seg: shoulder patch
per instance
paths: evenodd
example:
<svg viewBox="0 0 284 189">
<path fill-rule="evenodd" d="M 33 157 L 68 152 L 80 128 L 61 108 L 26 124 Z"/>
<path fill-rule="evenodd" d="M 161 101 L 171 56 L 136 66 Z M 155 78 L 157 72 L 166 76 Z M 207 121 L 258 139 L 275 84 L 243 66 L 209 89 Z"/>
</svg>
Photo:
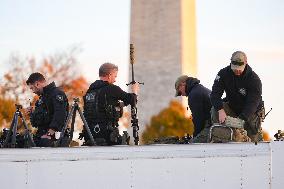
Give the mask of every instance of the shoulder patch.
<svg viewBox="0 0 284 189">
<path fill-rule="evenodd" d="M 215 79 L 215 81 L 219 82 L 220 78 L 220 76 L 218 74 Z"/>
<path fill-rule="evenodd" d="M 92 93 L 87 93 L 85 97 L 86 101 L 95 101 L 95 99 L 96 93 L 94 92 L 90 92 Z"/>
<path fill-rule="evenodd" d="M 63 102 L 64 100 L 64 99 L 63 95 L 56 95 L 56 98 L 59 102 Z"/>
</svg>

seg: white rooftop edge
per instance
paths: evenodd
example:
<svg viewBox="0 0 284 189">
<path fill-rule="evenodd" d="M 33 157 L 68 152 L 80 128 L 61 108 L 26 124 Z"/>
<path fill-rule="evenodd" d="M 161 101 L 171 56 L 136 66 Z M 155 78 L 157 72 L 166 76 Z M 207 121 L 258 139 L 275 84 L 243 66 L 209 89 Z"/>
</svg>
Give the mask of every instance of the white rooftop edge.
<svg viewBox="0 0 284 189">
<path fill-rule="evenodd" d="M 280 141 L 260 143 L 256 145 L 252 143 L 201 144 L 165 145 L 131 146 L 91 147 L 57 148 L 6 149 L 0 149 L 0 177 L 2 181 L 1 188 L 69 188 L 166 188 L 216 188 L 220 189 L 224 188 L 283 188 L 284 184 L 284 142 Z"/>
</svg>

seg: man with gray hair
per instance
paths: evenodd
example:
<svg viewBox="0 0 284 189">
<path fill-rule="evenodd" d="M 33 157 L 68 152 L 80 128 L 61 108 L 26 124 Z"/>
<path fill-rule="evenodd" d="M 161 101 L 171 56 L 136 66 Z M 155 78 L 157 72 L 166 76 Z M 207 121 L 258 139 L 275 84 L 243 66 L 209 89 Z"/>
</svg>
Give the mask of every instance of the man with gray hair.
<svg viewBox="0 0 284 189">
<path fill-rule="evenodd" d="M 245 53 L 241 51 L 237 51 L 232 54 L 230 65 L 220 70 L 217 75 L 214 82 L 210 98 L 214 109 L 212 113 L 213 124 L 214 123 L 224 124 L 228 116 L 234 117 L 245 121 L 244 128 L 246 131 L 249 138 L 250 136 L 251 141 L 255 142 L 263 140 L 261 128 L 261 123 L 264 118 L 264 104 L 262 100 L 262 84 L 260 79 L 258 76 L 247 63 L 247 57 Z M 222 96 L 225 91 L 226 95 L 226 99 L 222 100 Z"/>
<path fill-rule="evenodd" d="M 131 93 L 124 92 L 119 86 L 113 85 L 115 84 L 118 71 L 118 67 L 111 63 L 105 63 L 100 66 L 99 71 L 99 75 L 100 79 L 91 84 L 89 88 L 84 97 L 84 115 L 97 145 L 112 145 L 121 143 L 121 138 L 118 132 L 118 119 L 122 116 L 122 112 L 123 106 L 134 105 L 136 102 L 139 88 L 138 84 L 131 85 Z M 89 145 L 89 139 L 84 130 L 83 129 L 83 134 L 85 141 L 85 145 Z"/>
</svg>

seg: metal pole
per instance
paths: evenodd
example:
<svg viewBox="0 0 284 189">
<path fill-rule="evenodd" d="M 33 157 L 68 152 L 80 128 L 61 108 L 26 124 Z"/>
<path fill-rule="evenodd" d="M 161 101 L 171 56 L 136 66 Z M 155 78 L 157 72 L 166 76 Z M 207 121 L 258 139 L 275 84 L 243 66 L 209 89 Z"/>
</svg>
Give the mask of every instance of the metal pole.
<svg viewBox="0 0 284 189">
<path fill-rule="evenodd" d="M 3 146 L 6 147 L 8 147 L 8 144 L 11 137 L 12 132 L 14 125 L 16 113 L 14 113 L 10 128 L 7 135 Z"/>
<path fill-rule="evenodd" d="M 36 145 L 34 142 L 33 138 L 30 131 L 29 130 L 24 117 L 23 116 L 21 112 L 19 112 L 19 114 L 21 118 L 25 128 L 26 132 L 26 133 L 28 136 L 29 142 L 30 142 L 32 147 L 35 147 Z"/>
<path fill-rule="evenodd" d="M 73 104 L 71 108 L 71 111 L 69 113 L 64 126 L 63 127 L 61 131 L 60 136 L 56 143 L 55 144 L 56 147 L 60 146 L 62 139 L 63 138 L 69 122 L 75 110 L 75 105 Z"/>
<path fill-rule="evenodd" d="M 15 114 L 15 117 L 13 129 L 12 138 L 11 147 L 14 148 L 16 147 L 16 140 L 17 130 L 18 122 L 19 110 L 17 110 Z"/>
</svg>

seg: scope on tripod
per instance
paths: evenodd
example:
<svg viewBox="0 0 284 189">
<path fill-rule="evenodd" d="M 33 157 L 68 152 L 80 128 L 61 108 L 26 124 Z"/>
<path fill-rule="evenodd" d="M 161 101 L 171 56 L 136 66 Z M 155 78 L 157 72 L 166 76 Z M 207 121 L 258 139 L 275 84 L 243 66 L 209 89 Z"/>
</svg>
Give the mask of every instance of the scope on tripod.
<svg viewBox="0 0 284 189">
<path fill-rule="evenodd" d="M 278 141 L 283 141 L 284 139 L 284 132 L 282 130 L 278 130 L 278 131 L 274 136 L 277 142 Z"/>
<path fill-rule="evenodd" d="M 19 104 L 15 104 L 16 109 L 18 110 L 23 108 L 23 106 Z"/>
<path fill-rule="evenodd" d="M 73 101 L 77 103 L 81 102 L 79 101 L 81 100 L 77 97 L 73 98 Z"/>
</svg>

